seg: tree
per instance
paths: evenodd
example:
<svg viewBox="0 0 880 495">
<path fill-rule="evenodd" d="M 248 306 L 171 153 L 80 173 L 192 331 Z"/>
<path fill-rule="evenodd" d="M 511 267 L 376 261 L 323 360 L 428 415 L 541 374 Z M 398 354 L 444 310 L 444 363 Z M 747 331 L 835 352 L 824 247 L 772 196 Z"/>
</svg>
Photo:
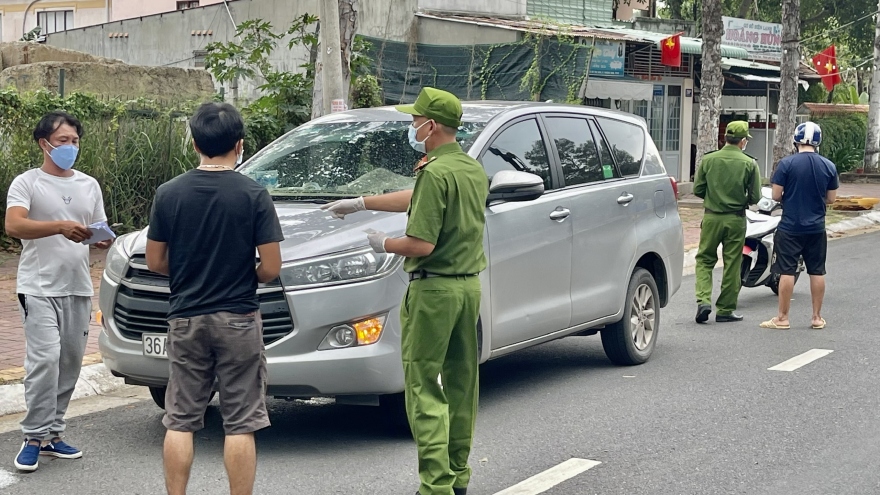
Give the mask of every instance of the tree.
<svg viewBox="0 0 880 495">
<path fill-rule="evenodd" d="M 703 0 L 702 5 L 702 39 L 703 37 L 700 107 L 696 163 L 700 163 L 704 154 L 717 149 L 719 121 L 723 83 L 720 46 L 723 28 L 721 0 Z"/>
<path fill-rule="evenodd" d="M 800 47 L 799 43 L 800 29 L 800 0 L 782 0 L 782 45 L 781 80 L 777 124 L 774 141 L 773 154 L 773 171 L 780 159 L 790 154 L 792 150 L 792 138 L 796 124 L 796 116 L 798 96 L 798 84 L 800 57 Z"/>
<path fill-rule="evenodd" d="M 864 168 L 869 171 L 874 172 L 878 170 L 880 163 L 880 15 L 876 15 L 876 20 L 875 35 L 873 45 L 873 53 L 872 74 L 870 87 L 868 121 L 865 147 Z M 880 10 L 880 4 L 877 9 Z"/>
</svg>

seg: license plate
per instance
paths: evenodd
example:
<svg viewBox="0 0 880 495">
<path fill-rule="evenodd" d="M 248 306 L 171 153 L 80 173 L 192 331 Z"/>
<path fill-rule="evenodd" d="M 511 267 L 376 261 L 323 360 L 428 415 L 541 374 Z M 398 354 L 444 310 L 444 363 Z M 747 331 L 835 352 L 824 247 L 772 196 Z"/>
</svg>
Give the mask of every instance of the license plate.
<svg viewBox="0 0 880 495">
<path fill-rule="evenodd" d="M 148 357 L 164 359 L 167 359 L 167 335 L 163 334 L 142 334 L 143 351 L 143 355 Z"/>
</svg>

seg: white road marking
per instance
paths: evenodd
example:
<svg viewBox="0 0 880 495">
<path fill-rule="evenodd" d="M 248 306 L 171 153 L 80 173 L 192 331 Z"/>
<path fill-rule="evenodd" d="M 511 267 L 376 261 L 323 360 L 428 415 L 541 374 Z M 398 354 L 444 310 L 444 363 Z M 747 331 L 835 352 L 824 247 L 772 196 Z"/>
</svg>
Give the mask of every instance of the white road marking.
<svg viewBox="0 0 880 495">
<path fill-rule="evenodd" d="M 515 485 L 496 493 L 495 495 L 536 495 L 544 492 L 555 486 L 592 468 L 601 464 L 601 462 L 587 459 L 572 458 L 564 462 Z"/>
<path fill-rule="evenodd" d="M 833 350 L 819 349 L 813 349 L 768 369 L 772 371 L 793 371 L 798 369 L 803 366 L 828 355 L 833 352 Z"/>
<path fill-rule="evenodd" d="M 10 486 L 19 480 L 11 473 L 0 468 L 0 489 Z"/>
</svg>

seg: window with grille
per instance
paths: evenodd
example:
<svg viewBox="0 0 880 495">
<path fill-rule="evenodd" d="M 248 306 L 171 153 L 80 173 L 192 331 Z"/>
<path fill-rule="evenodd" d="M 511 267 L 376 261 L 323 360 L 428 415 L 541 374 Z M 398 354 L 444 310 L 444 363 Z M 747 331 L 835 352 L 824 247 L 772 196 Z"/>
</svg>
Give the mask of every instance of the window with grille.
<svg viewBox="0 0 880 495">
<path fill-rule="evenodd" d="M 668 106 L 668 114 L 666 144 L 666 151 L 680 151 L 680 145 L 681 108 L 681 86 L 671 84 L 668 88 L 668 96 L 667 100 Z"/>
<path fill-rule="evenodd" d="M 187 0 L 185 1 L 177 1 L 177 10 L 184 10 L 199 7 L 199 0 Z"/>
<path fill-rule="evenodd" d="M 56 11 L 43 11 L 37 13 L 37 24 L 41 29 L 41 34 L 50 34 L 75 28 L 74 27 L 74 10 L 60 10 Z"/>
<path fill-rule="evenodd" d="M 662 143 L 663 135 L 664 114 L 665 100 L 665 85 L 654 85 L 654 95 L 651 104 L 651 114 L 648 120 L 650 133 L 655 143 Z"/>
</svg>

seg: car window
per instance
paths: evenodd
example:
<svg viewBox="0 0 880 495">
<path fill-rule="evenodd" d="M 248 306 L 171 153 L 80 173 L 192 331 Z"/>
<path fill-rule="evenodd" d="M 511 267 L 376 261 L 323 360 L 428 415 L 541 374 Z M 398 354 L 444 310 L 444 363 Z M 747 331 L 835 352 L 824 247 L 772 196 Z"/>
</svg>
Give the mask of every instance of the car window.
<svg viewBox="0 0 880 495">
<path fill-rule="evenodd" d="M 252 157 L 239 171 L 267 188 L 275 200 L 296 201 L 308 201 L 384 193 L 413 188 L 415 183 L 414 167 L 423 155 L 413 150 L 407 139 L 409 121 L 348 121 L 350 122 L 307 123 L 269 145 Z M 486 124 L 465 122 L 460 128 L 457 139 L 465 150 L 471 145 Z"/>
<path fill-rule="evenodd" d="M 645 138 L 643 129 L 636 125 L 616 120 L 598 117 L 597 119 L 611 147 L 622 176 L 634 176 L 640 173 L 645 144 Z"/>
<path fill-rule="evenodd" d="M 644 175 L 666 175 L 667 173 L 661 159 L 660 154 L 652 140 L 648 140 L 645 153 Z"/>
<path fill-rule="evenodd" d="M 593 138 L 587 119 L 574 117 L 549 117 L 545 119 L 548 131 L 556 146 L 566 186 L 598 182 L 614 177 L 616 171 L 612 160 L 602 163 L 596 143 Z"/>
<path fill-rule="evenodd" d="M 618 169 L 614 165 L 614 160 L 610 150 L 602 134 L 599 130 L 597 124 L 590 119 L 589 124 L 597 146 L 601 163 L 603 166 L 603 172 L 606 165 L 611 167 L 613 175 L 613 178 L 619 178 L 621 177 Z"/>
<path fill-rule="evenodd" d="M 490 179 L 498 172 L 504 170 L 516 170 L 532 173 L 543 178 L 546 191 L 551 188 L 549 159 L 545 144 L 536 120 L 529 119 L 517 123 L 507 128 L 499 134 L 483 153 L 480 161 Z"/>
</svg>

